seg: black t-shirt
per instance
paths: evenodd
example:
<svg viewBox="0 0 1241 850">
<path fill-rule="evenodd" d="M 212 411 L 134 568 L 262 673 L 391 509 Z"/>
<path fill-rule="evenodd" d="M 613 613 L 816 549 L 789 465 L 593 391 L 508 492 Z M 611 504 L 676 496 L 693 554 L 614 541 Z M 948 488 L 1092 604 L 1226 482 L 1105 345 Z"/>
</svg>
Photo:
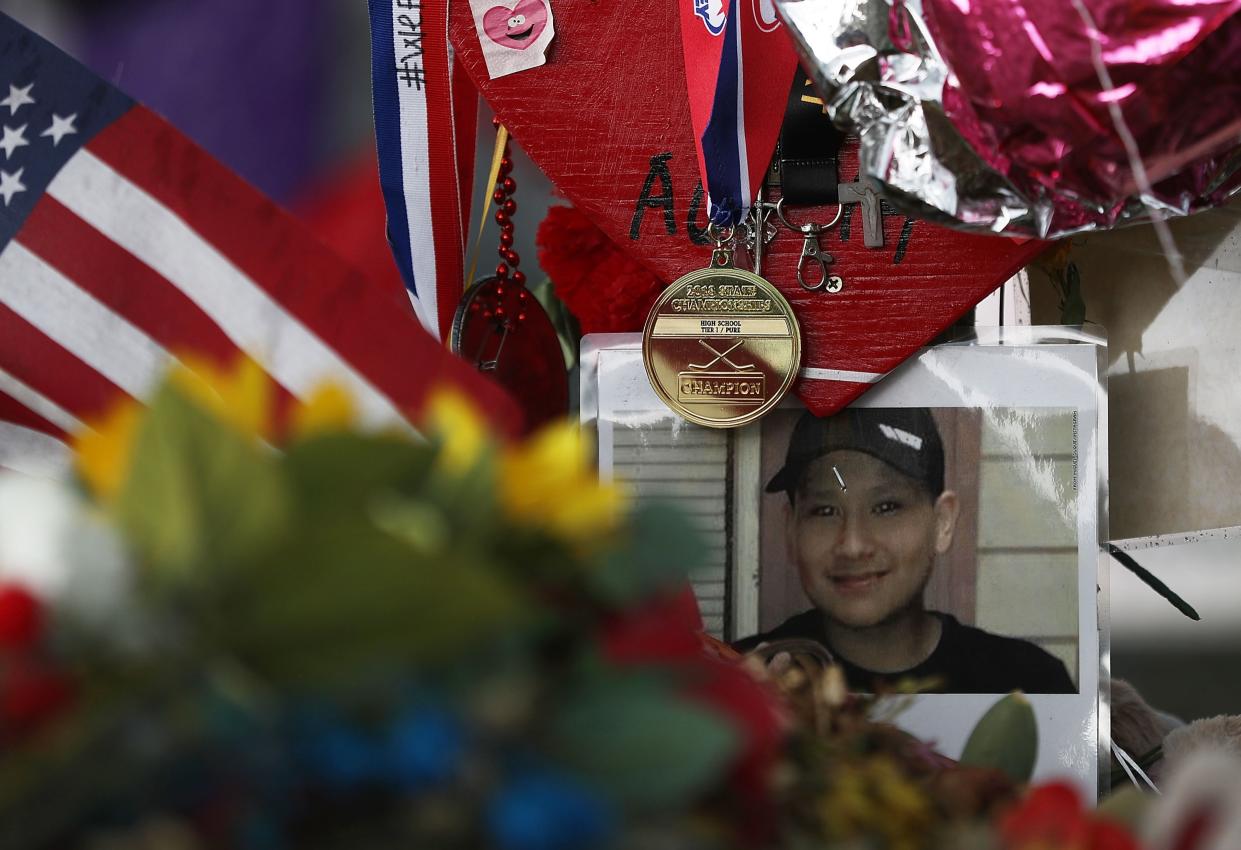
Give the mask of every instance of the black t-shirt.
<svg viewBox="0 0 1241 850">
<path fill-rule="evenodd" d="M 934 691 L 946 693 L 1008 693 L 1017 689 L 1027 693 L 1076 693 L 1077 689 L 1061 661 L 1029 641 L 992 634 L 980 629 L 963 625 L 952 615 L 933 612 L 943 623 L 942 635 L 936 648 L 925 661 L 907 670 L 891 673 L 880 673 L 857 666 L 842 657 L 828 644 L 821 613 L 817 608 L 789 618 L 774 630 L 738 641 L 733 645 L 738 651 L 747 652 L 764 642 L 794 638 L 809 639 L 824 645 L 843 669 L 850 687 L 862 691 L 871 691 L 877 683 L 892 684 L 904 678 L 938 678 L 943 685 Z"/>
</svg>

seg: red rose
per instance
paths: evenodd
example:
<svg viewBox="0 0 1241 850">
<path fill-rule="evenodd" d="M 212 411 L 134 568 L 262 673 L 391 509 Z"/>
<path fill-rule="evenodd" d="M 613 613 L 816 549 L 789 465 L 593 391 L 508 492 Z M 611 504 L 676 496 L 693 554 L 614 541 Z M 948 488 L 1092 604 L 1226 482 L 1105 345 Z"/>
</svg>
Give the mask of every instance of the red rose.
<svg viewBox="0 0 1241 850">
<path fill-rule="evenodd" d="M 663 283 L 644 266 L 615 244 L 583 214 L 572 207 L 558 206 L 551 208 L 539 228 L 536 239 L 540 266 L 550 277 L 556 294 L 578 320 L 583 333 L 636 331 L 641 329 L 652 304 L 663 288 Z"/>
</svg>

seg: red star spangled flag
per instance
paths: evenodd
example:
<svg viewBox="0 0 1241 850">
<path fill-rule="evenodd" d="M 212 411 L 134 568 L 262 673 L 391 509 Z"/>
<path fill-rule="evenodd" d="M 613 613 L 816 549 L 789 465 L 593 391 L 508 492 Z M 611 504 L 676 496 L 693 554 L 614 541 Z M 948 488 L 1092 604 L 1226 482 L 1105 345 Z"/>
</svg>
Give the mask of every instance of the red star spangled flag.
<svg viewBox="0 0 1241 850">
<path fill-rule="evenodd" d="M 431 389 L 447 384 L 468 395 L 504 430 L 520 429 L 519 415 L 510 401 L 422 329 L 401 287 L 369 280 L 325 247 L 294 219 L 162 120 L 11 19 L 0 14 L 0 95 L 0 173 L 0 466 L 41 474 L 63 469 L 69 460 L 65 440 L 125 396 L 145 399 L 178 356 L 190 354 L 223 367 L 244 353 L 262 365 L 286 397 L 303 397 L 329 378 L 351 390 L 365 426 L 380 426 L 417 418 Z"/>
</svg>

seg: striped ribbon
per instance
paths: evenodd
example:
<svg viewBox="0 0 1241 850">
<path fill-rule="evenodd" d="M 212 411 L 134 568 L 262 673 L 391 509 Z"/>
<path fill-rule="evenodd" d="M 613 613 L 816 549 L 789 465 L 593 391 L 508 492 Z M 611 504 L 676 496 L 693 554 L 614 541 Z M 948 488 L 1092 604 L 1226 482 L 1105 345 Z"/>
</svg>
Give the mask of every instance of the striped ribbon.
<svg viewBox="0 0 1241 850">
<path fill-rule="evenodd" d="M 728 18 L 722 32 L 717 37 L 713 5 L 703 0 L 682 0 L 682 35 L 689 95 L 699 149 L 699 161 L 710 204 L 711 220 L 722 225 L 736 225 L 741 221 L 756 198 L 779 135 L 787 95 L 798 61 L 787 33 L 777 18 L 771 0 L 735 0 L 721 5 Z M 715 72 L 707 76 L 703 65 Z M 709 114 L 704 128 L 700 122 Z"/>
<path fill-rule="evenodd" d="M 449 0 L 369 0 L 372 40 L 372 78 L 380 179 L 388 215 L 387 236 L 420 322 L 437 338 L 446 339 L 465 281 L 465 260 L 477 114 L 477 93 L 453 57 L 448 38 Z"/>
</svg>

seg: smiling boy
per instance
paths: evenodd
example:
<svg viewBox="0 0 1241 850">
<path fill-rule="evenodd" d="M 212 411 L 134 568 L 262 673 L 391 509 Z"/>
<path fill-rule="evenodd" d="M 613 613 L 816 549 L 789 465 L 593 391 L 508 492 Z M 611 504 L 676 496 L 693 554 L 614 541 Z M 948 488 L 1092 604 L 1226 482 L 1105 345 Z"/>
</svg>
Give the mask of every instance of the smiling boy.
<svg viewBox="0 0 1241 850">
<path fill-rule="evenodd" d="M 745 652 L 763 643 L 790 638 L 812 639 L 824 645 L 842 667 L 852 688 L 863 690 L 909 678 L 938 680 L 940 691 L 951 693 L 1076 693 L 1064 664 L 1035 644 L 964 625 L 951 615 L 927 610 L 922 597 L 937 557 L 951 548 L 959 512 L 959 496 L 944 487 L 944 455 L 941 437 L 927 408 L 872 409 L 854 408 L 823 420 L 804 413 L 793 430 L 784 465 L 767 485 L 767 492 L 787 494 L 785 534 L 790 561 L 797 567 L 803 589 L 814 607 L 766 633 L 738 642 L 737 647 Z"/>
</svg>

